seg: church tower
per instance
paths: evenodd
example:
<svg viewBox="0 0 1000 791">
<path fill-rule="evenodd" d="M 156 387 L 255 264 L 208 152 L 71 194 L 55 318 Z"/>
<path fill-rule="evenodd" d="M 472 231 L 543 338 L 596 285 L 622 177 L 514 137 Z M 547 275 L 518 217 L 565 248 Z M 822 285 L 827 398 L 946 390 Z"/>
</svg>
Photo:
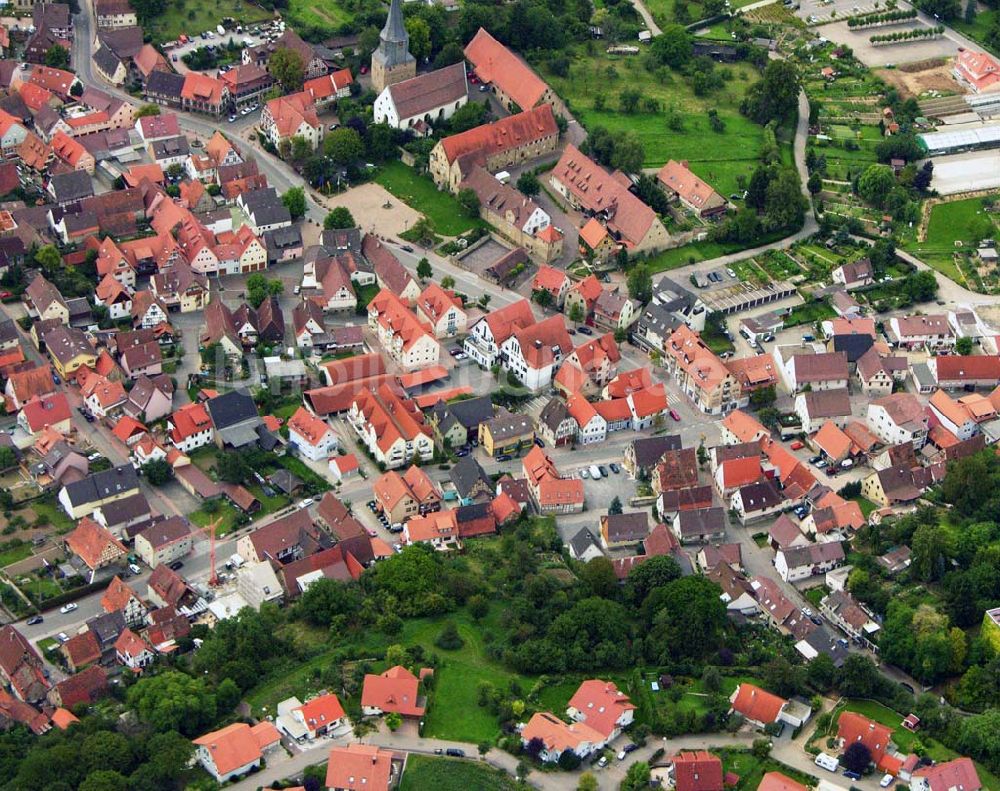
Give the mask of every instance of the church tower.
<svg viewBox="0 0 1000 791">
<path fill-rule="evenodd" d="M 390 10 L 385 26 L 381 32 L 379 46 L 373 53 L 371 63 L 372 88 L 379 95 L 387 86 L 414 77 L 416 73 L 416 60 L 408 50 L 409 37 L 405 28 L 400 0 L 391 0 Z"/>
</svg>

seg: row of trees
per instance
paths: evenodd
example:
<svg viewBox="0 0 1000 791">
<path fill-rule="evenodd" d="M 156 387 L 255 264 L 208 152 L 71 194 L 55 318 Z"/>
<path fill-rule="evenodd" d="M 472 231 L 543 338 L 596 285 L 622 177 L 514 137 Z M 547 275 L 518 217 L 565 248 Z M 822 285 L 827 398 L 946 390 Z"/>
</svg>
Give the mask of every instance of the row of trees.
<svg viewBox="0 0 1000 791">
<path fill-rule="evenodd" d="M 899 31 L 891 33 L 872 36 L 869 39 L 872 44 L 898 43 L 942 36 L 945 29 L 943 25 L 936 26 L 905 31 Z"/>
<path fill-rule="evenodd" d="M 853 16 L 848 19 L 848 28 L 858 28 L 912 19 L 916 17 L 917 13 L 916 9 L 908 9 L 906 10 L 897 10 L 880 13 L 872 13 Z"/>
</svg>

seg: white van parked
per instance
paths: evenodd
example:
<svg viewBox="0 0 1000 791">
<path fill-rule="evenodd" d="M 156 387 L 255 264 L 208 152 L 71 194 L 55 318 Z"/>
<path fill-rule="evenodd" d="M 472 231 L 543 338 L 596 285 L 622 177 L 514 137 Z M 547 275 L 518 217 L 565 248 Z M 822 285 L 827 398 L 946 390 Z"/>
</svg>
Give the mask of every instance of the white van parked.
<svg viewBox="0 0 1000 791">
<path fill-rule="evenodd" d="M 590 465 L 589 469 L 591 477 L 596 480 L 599 480 L 603 477 L 598 466 L 596 465 Z"/>
<path fill-rule="evenodd" d="M 837 758 L 824 753 L 821 753 L 815 757 L 815 764 L 818 766 L 831 772 L 837 772 L 839 768 L 839 761 Z"/>
</svg>

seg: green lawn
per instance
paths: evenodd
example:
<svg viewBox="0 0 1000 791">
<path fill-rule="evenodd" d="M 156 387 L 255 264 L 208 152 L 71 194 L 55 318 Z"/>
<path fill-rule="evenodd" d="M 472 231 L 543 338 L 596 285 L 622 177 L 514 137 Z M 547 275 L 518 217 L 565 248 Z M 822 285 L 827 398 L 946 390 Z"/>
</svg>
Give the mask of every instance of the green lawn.
<svg viewBox="0 0 1000 791">
<path fill-rule="evenodd" d="M 32 553 L 31 542 L 22 541 L 19 545 L 13 546 L 5 546 L 0 552 L 0 569 L 29 557 Z"/>
<path fill-rule="evenodd" d="M 544 64 L 538 64 L 547 79 L 559 95 L 569 103 L 571 111 L 588 130 L 600 125 L 615 133 L 634 132 L 645 146 L 645 167 L 659 167 L 670 159 L 687 161 L 693 171 L 724 195 L 736 192 L 738 176 L 749 177 L 758 162 L 764 130 L 739 114 L 738 106 L 747 89 L 757 79 L 755 70 L 747 64 L 720 64 L 715 67 L 724 76 L 724 87 L 704 97 L 696 97 L 687 78 L 665 67 L 651 73 L 635 58 L 602 54 L 587 56 L 579 52 L 572 59 L 568 76 L 560 76 L 547 71 Z M 651 112 L 641 108 L 632 114 L 621 112 L 617 97 L 624 87 L 638 88 L 644 100 L 654 100 L 660 108 Z M 726 126 L 722 134 L 710 130 L 707 112 L 714 108 Z M 668 111 L 674 111 L 683 119 L 683 129 L 672 130 L 667 125 Z M 598 111 L 595 101 L 605 103 Z"/>
<path fill-rule="evenodd" d="M 820 602 L 829 591 L 822 586 L 817 586 L 804 592 L 804 596 L 813 606 L 818 608 L 820 606 Z"/>
<path fill-rule="evenodd" d="M 448 236 L 455 236 L 470 230 L 480 222 L 464 216 L 456 199 L 449 193 L 437 190 L 430 177 L 418 173 L 398 160 L 392 160 L 381 166 L 376 181 L 396 197 L 415 210 L 424 214 L 432 222 L 436 232 Z"/>
<path fill-rule="evenodd" d="M 232 17 L 244 25 L 271 19 L 274 15 L 264 9 L 241 0 L 216 0 L 212 3 L 198 2 L 198 0 L 178 0 L 160 7 L 154 19 L 144 24 L 146 32 L 152 35 L 154 42 L 161 43 L 176 40 L 181 33 L 193 37 L 209 30 L 214 30 L 223 17 Z"/>
<path fill-rule="evenodd" d="M 753 755 L 751 751 L 743 750 L 725 749 L 715 751 L 722 759 L 724 772 L 732 772 L 738 775 L 740 779 L 735 788 L 739 791 L 753 791 L 758 788 L 763 777 L 768 772 L 777 771 L 805 785 L 814 786 L 818 781 L 816 777 L 798 771 L 771 758 L 762 760 Z"/>
<path fill-rule="evenodd" d="M 986 44 L 988 36 L 995 23 L 997 14 L 996 10 L 985 10 L 976 13 L 974 20 L 971 24 L 965 22 L 964 19 L 955 19 L 949 22 L 952 27 L 983 45 L 985 49 L 992 49 Z"/>
<path fill-rule="evenodd" d="M 67 533 L 75 527 L 75 523 L 70 519 L 62 508 L 57 505 L 54 498 L 50 497 L 46 497 L 41 499 L 34 501 L 29 505 L 38 517 L 44 517 L 47 523 L 52 525 L 59 533 Z"/>
<path fill-rule="evenodd" d="M 407 760 L 406 767 L 399 786 L 399 791 L 426 791 L 430 788 L 439 791 L 514 791 L 520 786 L 506 773 L 482 763 L 417 755 L 411 755 Z"/>
<path fill-rule="evenodd" d="M 863 517 L 867 520 L 871 512 L 879 508 L 876 504 L 861 496 L 851 498 L 856 502 L 857 502 L 861 510 Z"/>
<path fill-rule="evenodd" d="M 795 307 L 785 318 L 784 323 L 785 328 L 800 325 L 811 325 L 817 322 L 836 317 L 836 313 L 826 301 L 814 300 Z"/>
</svg>

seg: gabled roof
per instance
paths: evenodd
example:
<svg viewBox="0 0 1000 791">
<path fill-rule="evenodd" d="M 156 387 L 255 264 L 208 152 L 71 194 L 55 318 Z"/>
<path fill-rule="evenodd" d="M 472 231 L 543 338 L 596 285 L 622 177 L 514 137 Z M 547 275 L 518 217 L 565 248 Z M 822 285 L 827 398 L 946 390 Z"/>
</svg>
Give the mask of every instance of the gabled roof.
<svg viewBox="0 0 1000 791">
<path fill-rule="evenodd" d="M 461 61 L 449 66 L 419 75 L 410 79 L 390 85 L 388 89 L 399 118 L 404 119 L 425 115 L 465 98 L 468 91 L 465 62 Z"/>
<path fill-rule="evenodd" d="M 551 106 L 545 104 L 445 138 L 440 143 L 448 162 L 452 163 L 461 156 L 472 155 L 463 169 L 466 173 L 475 165 L 485 165 L 489 156 L 558 135 L 558 129 Z"/>
<path fill-rule="evenodd" d="M 627 711 L 636 709 L 626 694 L 620 691 L 613 682 L 596 679 L 590 679 L 582 682 L 580 686 L 569 701 L 568 706 L 577 710 L 588 726 L 593 728 L 608 738 L 620 724 L 619 720 Z"/>
<path fill-rule="evenodd" d="M 484 83 L 491 83 L 512 99 L 521 109 L 531 109 L 543 99 L 549 87 L 522 59 L 498 41 L 485 28 L 480 28 L 464 50 L 465 57 L 474 65 L 477 74 Z"/>
<path fill-rule="evenodd" d="M 776 722 L 783 706 L 787 701 L 780 697 L 764 690 L 754 684 L 744 683 L 739 684 L 732 702 L 732 708 L 749 720 L 766 724 Z"/>
<path fill-rule="evenodd" d="M 96 569 L 102 562 L 102 556 L 109 552 L 113 557 L 120 557 L 127 554 L 127 548 L 105 528 L 88 517 L 83 517 L 73 531 L 65 537 L 66 546 L 83 561 L 90 569 Z"/>
<path fill-rule="evenodd" d="M 253 726 L 243 723 L 236 723 L 216 731 L 208 733 L 194 740 L 194 744 L 205 747 L 209 752 L 217 773 L 221 776 L 261 759 L 263 750 L 280 741 L 280 734 L 270 722 L 265 721 Z"/>
<path fill-rule="evenodd" d="M 723 785 L 723 769 L 721 759 L 706 751 L 695 751 L 691 752 L 683 752 L 673 757 L 675 784 L 675 791 L 722 791 Z"/>
<path fill-rule="evenodd" d="M 850 744 L 860 742 L 867 747 L 871 755 L 873 762 L 877 763 L 886 752 L 892 736 L 892 729 L 855 712 L 846 711 L 840 714 L 838 721 L 838 739 L 843 741 L 845 751 Z"/>
<path fill-rule="evenodd" d="M 419 679 L 403 666 L 395 666 L 378 675 L 368 673 L 364 679 L 361 697 L 361 706 L 377 708 L 384 712 L 395 712 L 405 716 L 422 716 L 426 708 L 419 700 Z"/>
</svg>

